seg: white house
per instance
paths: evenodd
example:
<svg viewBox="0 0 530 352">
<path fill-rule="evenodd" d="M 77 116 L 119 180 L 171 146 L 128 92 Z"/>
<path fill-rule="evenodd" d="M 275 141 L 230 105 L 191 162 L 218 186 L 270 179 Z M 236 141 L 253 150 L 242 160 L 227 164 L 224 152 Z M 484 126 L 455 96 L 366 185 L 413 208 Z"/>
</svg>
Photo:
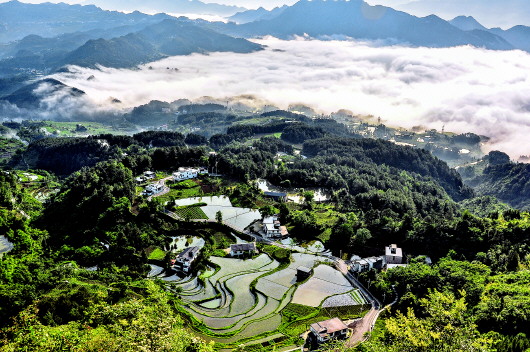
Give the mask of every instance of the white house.
<svg viewBox="0 0 530 352">
<path fill-rule="evenodd" d="M 144 195 L 150 196 L 153 195 L 160 193 L 164 190 L 164 185 L 160 183 L 156 183 L 148 185 L 142 193 Z"/>
<path fill-rule="evenodd" d="M 332 339 L 346 339 L 348 330 L 348 327 L 338 318 L 333 318 L 331 319 L 311 324 L 310 326 L 310 330 L 316 338 L 318 343 L 323 343 L 327 342 Z"/>
<path fill-rule="evenodd" d="M 193 246 L 185 249 L 180 253 L 178 255 L 174 262 L 174 266 L 178 269 L 179 269 L 186 273 L 190 270 L 192 264 L 197 258 L 199 254 L 199 248 L 195 246 Z"/>
<path fill-rule="evenodd" d="M 392 244 L 390 245 L 385 247 L 385 263 L 386 265 L 391 264 L 402 264 L 403 260 L 402 248 L 398 248 L 396 244 Z"/>
<path fill-rule="evenodd" d="M 285 226 L 281 226 L 280 221 L 279 221 L 277 216 L 268 216 L 263 218 L 262 222 L 262 226 L 265 237 L 269 238 L 278 237 L 283 237 L 288 235 L 287 229 Z"/>
<path fill-rule="evenodd" d="M 154 179 L 156 176 L 155 172 L 149 171 L 145 171 L 143 174 L 143 175 L 145 178 L 146 179 Z"/>
<path fill-rule="evenodd" d="M 136 178 L 135 181 L 139 184 L 143 183 L 147 181 L 155 178 L 156 176 L 155 172 L 149 171 L 145 171 L 142 175 Z"/>
<path fill-rule="evenodd" d="M 234 257 L 235 256 L 240 256 L 246 254 L 253 254 L 257 252 L 256 246 L 254 242 L 250 243 L 240 244 L 232 244 L 230 247 L 230 256 Z"/>
<path fill-rule="evenodd" d="M 174 181 L 181 181 L 189 179 L 197 178 L 199 174 L 200 175 L 204 175 L 209 173 L 208 172 L 207 168 L 203 167 L 196 168 L 180 167 L 177 172 L 173 172 Z"/>
</svg>

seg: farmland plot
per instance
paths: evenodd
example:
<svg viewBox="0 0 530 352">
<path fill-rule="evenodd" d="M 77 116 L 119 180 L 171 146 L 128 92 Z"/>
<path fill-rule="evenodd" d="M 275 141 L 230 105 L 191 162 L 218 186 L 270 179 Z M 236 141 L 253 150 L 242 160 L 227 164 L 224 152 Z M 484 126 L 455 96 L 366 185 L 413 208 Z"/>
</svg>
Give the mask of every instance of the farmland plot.
<svg viewBox="0 0 530 352">
<path fill-rule="evenodd" d="M 183 199 L 176 200 L 175 203 L 176 206 L 186 206 L 200 203 L 204 203 L 208 205 L 217 206 L 231 207 L 232 205 L 228 197 L 224 196 L 206 196 L 204 197 L 194 197 Z"/>
<path fill-rule="evenodd" d="M 327 258 L 303 253 L 294 253 L 291 257 L 291 262 L 288 267 L 277 272 L 269 273 L 279 266 L 278 262 L 263 254 L 253 259 L 244 260 L 231 258 L 210 257 L 210 261 L 219 266 L 219 270 L 212 276 L 205 279 L 204 286 L 193 280 L 188 280 L 181 285 L 196 294 L 182 298 L 189 304 L 183 308 L 204 324 L 209 331 L 203 335 L 206 339 L 230 345 L 242 340 L 258 335 L 276 331 L 282 322 L 281 311 L 291 302 L 317 307 L 325 300 L 330 309 L 341 309 L 334 305 L 344 304 L 360 306 L 355 297 L 348 293 L 355 290 L 339 272 L 327 265 L 317 265 Z M 296 275 L 298 266 L 314 267 L 314 275 L 304 284 L 297 286 Z M 254 291 L 250 289 L 252 282 L 256 283 Z M 262 276 L 265 272 L 269 275 Z"/>
<path fill-rule="evenodd" d="M 296 277 L 296 273 L 297 273 L 295 269 L 289 267 L 285 269 L 274 273 L 263 278 L 269 281 L 271 281 L 283 286 L 290 287 L 295 284 L 297 280 Z"/>
<path fill-rule="evenodd" d="M 165 269 L 161 267 L 156 265 L 150 264 L 149 264 L 151 268 L 150 273 L 149 271 L 148 277 L 155 277 L 161 274 L 164 270 Z"/>
<path fill-rule="evenodd" d="M 323 302 L 322 307 L 325 308 L 333 307 L 352 306 L 366 304 L 365 300 L 356 295 L 357 289 L 348 293 L 333 296 L 328 298 Z"/>
<path fill-rule="evenodd" d="M 251 282 L 263 273 L 260 272 L 243 275 L 240 275 L 232 278 L 226 281 L 225 285 L 230 291 L 234 293 L 234 298 L 230 304 L 230 315 L 233 316 L 246 313 L 246 312 L 250 311 L 255 304 L 256 303 L 254 294 L 249 289 Z"/>
<path fill-rule="evenodd" d="M 318 307 L 325 299 L 331 296 L 347 293 L 353 291 L 354 287 L 343 277 L 341 273 L 337 271 L 338 275 L 334 273 L 335 269 L 325 265 L 322 265 L 314 269 L 314 276 L 300 286 L 298 288 L 294 295 L 292 303 L 295 303 L 314 307 Z"/>
<path fill-rule="evenodd" d="M 337 270 L 327 265 L 319 265 L 318 267 L 314 268 L 314 272 L 313 277 L 339 285 L 346 286 L 350 285 L 349 281 L 345 278 L 343 274 Z"/>
<path fill-rule="evenodd" d="M 246 259 L 248 260 L 230 258 L 212 257 L 210 259 L 211 262 L 220 266 L 221 269 L 214 275 L 208 279 L 214 284 L 221 278 L 228 275 L 233 274 L 252 271 L 257 270 L 271 263 L 273 261 L 266 254 L 262 254 L 254 259 Z"/>
<path fill-rule="evenodd" d="M 205 241 L 204 239 L 196 236 L 178 236 L 174 237 L 170 237 L 172 238 L 172 242 L 170 244 L 171 247 L 174 247 L 173 251 L 178 252 L 180 252 L 186 248 L 187 247 L 196 246 L 194 247 L 199 247 L 199 249 L 203 249 L 201 248 L 204 247 Z"/>
<path fill-rule="evenodd" d="M 222 299 L 218 298 L 216 299 L 215 299 L 205 302 L 201 304 L 200 305 L 205 308 L 212 309 L 218 308 L 220 306 L 221 300 Z"/>
<path fill-rule="evenodd" d="M 280 300 L 283 296 L 289 289 L 289 287 L 283 286 L 273 281 L 268 280 L 265 278 L 261 278 L 256 285 L 256 289 L 261 292 L 266 296 L 271 297 L 275 299 Z"/>
<path fill-rule="evenodd" d="M 235 325 L 232 327 L 217 331 L 217 333 L 226 333 L 235 332 L 238 330 L 254 321 L 261 320 L 276 312 L 280 305 L 280 302 L 272 298 L 268 298 L 266 303 L 264 307 L 260 310 L 256 311 L 250 316 L 240 317 Z"/>
<path fill-rule="evenodd" d="M 204 282 L 204 286 L 202 290 L 194 295 L 190 295 L 184 298 L 188 301 L 202 301 L 206 299 L 215 297 L 217 293 L 215 289 L 208 279 Z"/>
</svg>

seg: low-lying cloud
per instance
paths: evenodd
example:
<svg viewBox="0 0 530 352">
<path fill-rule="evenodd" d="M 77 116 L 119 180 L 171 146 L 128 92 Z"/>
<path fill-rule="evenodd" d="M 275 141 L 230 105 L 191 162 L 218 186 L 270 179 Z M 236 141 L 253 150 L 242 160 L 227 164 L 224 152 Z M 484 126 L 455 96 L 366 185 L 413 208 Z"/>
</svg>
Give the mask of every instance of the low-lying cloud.
<svg viewBox="0 0 530 352">
<path fill-rule="evenodd" d="M 516 157 L 530 153 L 527 141 L 530 134 L 530 54 L 520 51 L 492 51 L 467 46 L 452 48 L 412 48 L 400 46 L 384 46 L 358 41 L 327 41 L 307 40 L 283 41 L 271 37 L 258 41 L 267 46 L 266 50 L 250 54 L 218 53 L 172 57 L 131 70 L 100 68 L 100 70 L 72 67 L 70 73 L 63 73 L 53 76 L 66 84 L 81 89 L 100 107 L 112 97 L 118 98 L 128 108 L 154 100 L 171 101 L 182 98 L 194 100 L 206 96 L 222 99 L 240 95 L 251 94 L 284 108 L 294 103 L 304 103 L 326 113 L 346 108 L 357 114 L 380 116 L 388 125 L 408 127 L 422 125 L 440 130 L 444 124 L 446 130 L 458 132 L 474 132 L 492 137 L 490 148 L 501 149 Z"/>
</svg>

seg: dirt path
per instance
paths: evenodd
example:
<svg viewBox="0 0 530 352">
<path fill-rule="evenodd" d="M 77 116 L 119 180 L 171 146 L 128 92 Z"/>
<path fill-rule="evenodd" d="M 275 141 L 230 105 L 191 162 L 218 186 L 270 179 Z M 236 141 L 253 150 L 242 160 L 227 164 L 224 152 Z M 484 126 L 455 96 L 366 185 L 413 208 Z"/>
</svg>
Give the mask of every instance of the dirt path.
<svg viewBox="0 0 530 352">
<path fill-rule="evenodd" d="M 380 310 L 372 308 L 361 320 L 355 327 L 352 334 L 349 339 L 347 343 L 346 342 L 347 347 L 352 347 L 357 345 L 363 342 L 367 339 L 366 333 L 371 332 L 376 321 L 378 316 L 379 316 Z"/>
</svg>

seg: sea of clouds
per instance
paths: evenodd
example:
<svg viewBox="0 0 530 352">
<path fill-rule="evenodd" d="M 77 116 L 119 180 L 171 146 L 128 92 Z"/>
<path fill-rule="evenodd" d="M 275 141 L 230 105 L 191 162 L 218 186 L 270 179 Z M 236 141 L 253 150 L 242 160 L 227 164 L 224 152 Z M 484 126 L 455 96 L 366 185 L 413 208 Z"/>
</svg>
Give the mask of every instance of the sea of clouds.
<svg viewBox="0 0 530 352">
<path fill-rule="evenodd" d="M 357 114 L 380 116 L 387 125 L 409 127 L 420 125 L 440 130 L 445 124 L 445 131 L 472 132 L 492 137 L 486 149 L 501 149 L 515 158 L 530 154 L 530 145 L 527 141 L 530 134 L 530 54 L 522 51 L 493 51 L 467 46 L 452 48 L 414 48 L 402 46 L 386 46 L 382 43 L 328 40 L 324 41 L 304 39 L 285 41 L 273 38 L 264 38 L 258 42 L 267 46 L 265 50 L 249 54 L 217 53 L 172 57 L 131 70 L 106 68 L 92 69 L 70 67 L 70 71 L 52 76 L 68 85 L 85 91 L 92 103 L 100 109 L 110 103 L 109 97 L 120 99 L 122 107 L 133 107 L 154 100 L 171 101 L 182 98 L 195 100 L 205 96 L 221 99 L 242 95 L 252 95 L 283 108 L 295 103 L 305 104 L 325 113 L 347 108 Z"/>
</svg>

